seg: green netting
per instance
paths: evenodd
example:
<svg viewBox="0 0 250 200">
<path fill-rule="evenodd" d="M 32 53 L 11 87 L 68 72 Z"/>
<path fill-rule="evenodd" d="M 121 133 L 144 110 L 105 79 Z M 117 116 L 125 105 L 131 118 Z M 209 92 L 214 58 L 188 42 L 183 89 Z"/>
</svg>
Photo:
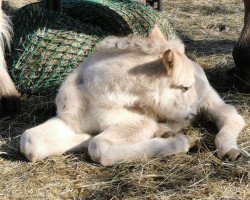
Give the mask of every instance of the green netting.
<svg viewBox="0 0 250 200">
<path fill-rule="evenodd" d="M 167 27 L 167 36 L 175 36 L 175 32 L 171 26 L 168 22 L 163 20 L 161 14 L 151 8 L 140 3 L 127 0 L 89 0 L 85 1 L 81 0 L 68 0 L 64 2 L 64 13 L 73 18 L 100 28 L 102 30 L 106 31 L 110 34 L 119 35 L 127 35 L 133 32 L 137 34 L 144 35 L 148 34 L 152 27 L 156 22 Z"/>
<path fill-rule="evenodd" d="M 131 33 L 136 33 L 142 35 L 147 35 L 155 23 L 160 24 L 167 37 L 175 37 L 175 33 L 171 26 L 167 21 L 162 19 L 161 15 L 152 9 L 142 4 L 125 0 L 120 1 L 118 0 L 64 0 L 63 3 L 64 12 L 62 14 L 46 10 L 42 3 L 31 4 L 20 9 L 16 12 L 13 18 L 14 30 L 15 33 L 13 43 L 13 58 L 10 72 L 19 90 L 24 92 L 37 93 L 50 92 L 56 89 L 68 73 L 94 51 L 96 44 L 102 39 L 108 35 L 127 35 Z"/>
</svg>

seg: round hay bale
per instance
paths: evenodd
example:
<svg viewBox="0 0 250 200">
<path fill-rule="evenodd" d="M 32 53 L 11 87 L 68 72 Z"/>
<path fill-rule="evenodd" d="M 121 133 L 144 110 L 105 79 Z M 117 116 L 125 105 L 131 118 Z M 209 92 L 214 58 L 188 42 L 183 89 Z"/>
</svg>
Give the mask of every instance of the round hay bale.
<svg viewBox="0 0 250 200">
<path fill-rule="evenodd" d="M 163 25 L 167 27 L 166 36 L 171 37 L 176 35 L 174 30 L 167 20 L 163 20 L 162 15 L 154 10 L 152 8 L 141 3 L 128 0 L 89 0 L 85 1 L 81 0 L 67 0 L 63 1 L 63 5 L 64 13 L 69 16 L 82 22 L 90 24 L 99 28 L 113 35 L 122 36 L 127 35 L 133 33 L 141 35 L 147 35 L 153 26 L 157 23 L 163 26 Z"/>
<path fill-rule="evenodd" d="M 13 19 L 15 35 L 14 36 L 13 45 L 16 49 L 13 49 L 13 59 L 11 68 L 9 70 L 12 77 L 18 89 L 21 91 L 33 93 L 40 92 L 48 92 L 56 88 L 70 71 L 87 56 L 93 51 L 96 44 L 106 35 L 103 31 L 88 24 L 82 23 L 67 16 L 56 13 L 50 12 L 43 8 L 43 4 L 32 4 L 34 5 L 29 5 L 16 12 L 16 13 Z"/>
<path fill-rule="evenodd" d="M 162 20 L 161 15 L 149 7 L 146 7 L 142 4 L 125 0 L 121 1 L 117 0 L 64 0 L 63 5 L 64 13 L 48 11 L 42 3 L 37 3 L 28 5 L 18 10 L 15 14 L 13 18 L 14 29 L 13 52 L 12 64 L 9 70 L 19 90 L 26 93 L 48 93 L 54 91 L 74 67 L 75 67 L 94 51 L 96 44 L 105 37 L 109 35 L 114 35 L 123 36 L 132 33 L 143 35 L 147 35 L 156 23 L 160 24 L 165 34 L 169 37 L 175 37 L 175 33 L 168 21 Z"/>
</svg>

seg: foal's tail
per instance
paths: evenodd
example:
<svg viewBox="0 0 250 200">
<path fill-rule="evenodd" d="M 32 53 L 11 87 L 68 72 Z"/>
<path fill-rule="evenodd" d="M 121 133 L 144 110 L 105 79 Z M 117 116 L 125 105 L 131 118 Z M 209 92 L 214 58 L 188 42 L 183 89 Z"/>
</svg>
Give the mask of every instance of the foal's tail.
<svg viewBox="0 0 250 200">
<path fill-rule="evenodd" d="M 8 112 L 12 112 L 17 110 L 18 106 L 17 107 L 19 100 L 20 96 L 18 92 L 15 87 L 15 86 L 8 73 L 6 64 L 5 55 L 5 46 L 7 46 L 10 50 L 11 37 L 13 32 L 12 27 L 12 25 L 9 16 L 8 17 L 0 7 L 0 114 Z M 1 3 L 3 2 L 0 0 L 0 4 Z"/>
</svg>

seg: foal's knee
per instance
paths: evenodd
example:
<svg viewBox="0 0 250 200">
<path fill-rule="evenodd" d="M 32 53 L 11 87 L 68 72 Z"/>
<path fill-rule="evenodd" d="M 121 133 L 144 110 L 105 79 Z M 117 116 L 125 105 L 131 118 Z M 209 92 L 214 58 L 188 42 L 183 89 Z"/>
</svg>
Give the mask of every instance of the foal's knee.
<svg viewBox="0 0 250 200">
<path fill-rule="evenodd" d="M 245 122 L 243 118 L 237 111 L 235 107 L 229 104 L 224 104 L 222 107 L 218 108 L 218 112 L 220 116 L 219 123 L 217 122 L 219 126 L 220 129 L 221 127 L 227 125 L 225 126 L 230 127 L 230 131 L 240 131 L 244 128 L 245 124 Z"/>
<path fill-rule="evenodd" d="M 94 137 L 90 142 L 88 148 L 88 152 L 91 157 L 92 161 L 93 161 L 100 164 L 104 166 L 111 165 L 113 164 L 112 160 L 109 154 L 109 152 L 111 145 L 111 141 L 104 139 L 100 137 Z"/>
</svg>

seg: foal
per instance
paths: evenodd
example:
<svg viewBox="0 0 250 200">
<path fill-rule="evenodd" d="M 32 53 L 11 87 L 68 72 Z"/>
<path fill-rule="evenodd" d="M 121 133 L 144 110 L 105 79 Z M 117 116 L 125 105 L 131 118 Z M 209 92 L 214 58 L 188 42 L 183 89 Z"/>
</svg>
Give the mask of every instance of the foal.
<svg viewBox="0 0 250 200">
<path fill-rule="evenodd" d="M 244 121 L 233 106 L 226 104 L 210 85 L 201 67 L 186 57 L 184 50 L 184 46 L 180 40 L 173 40 L 167 41 L 156 25 L 147 38 L 132 35 L 124 38 L 110 37 L 103 40 L 97 48 L 95 53 L 86 60 L 68 76 L 61 86 L 56 97 L 57 116 L 36 127 L 27 130 L 21 135 L 20 146 L 21 150 L 30 161 L 37 161 L 53 154 L 59 154 L 84 148 L 88 148 L 88 152 L 92 160 L 103 165 L 111 165 L 121 161 L 134 160 L 144 156 L 151 157 L 158 155 L 170 155 L 188 151 L 192 145 L 189 136 L 175 133 L 190 124 L 198 112 L 202 112 L 214 120 L 219 130 L 215 140 L 215 144 L 217 148 L 217 154 L 219 158 L 228 157 L 233 161 L 241 154 L 237 145 L 237 138 L 244 125 Z M 169 134 L 168 138 L 160 137 Z"/>
</svg>

